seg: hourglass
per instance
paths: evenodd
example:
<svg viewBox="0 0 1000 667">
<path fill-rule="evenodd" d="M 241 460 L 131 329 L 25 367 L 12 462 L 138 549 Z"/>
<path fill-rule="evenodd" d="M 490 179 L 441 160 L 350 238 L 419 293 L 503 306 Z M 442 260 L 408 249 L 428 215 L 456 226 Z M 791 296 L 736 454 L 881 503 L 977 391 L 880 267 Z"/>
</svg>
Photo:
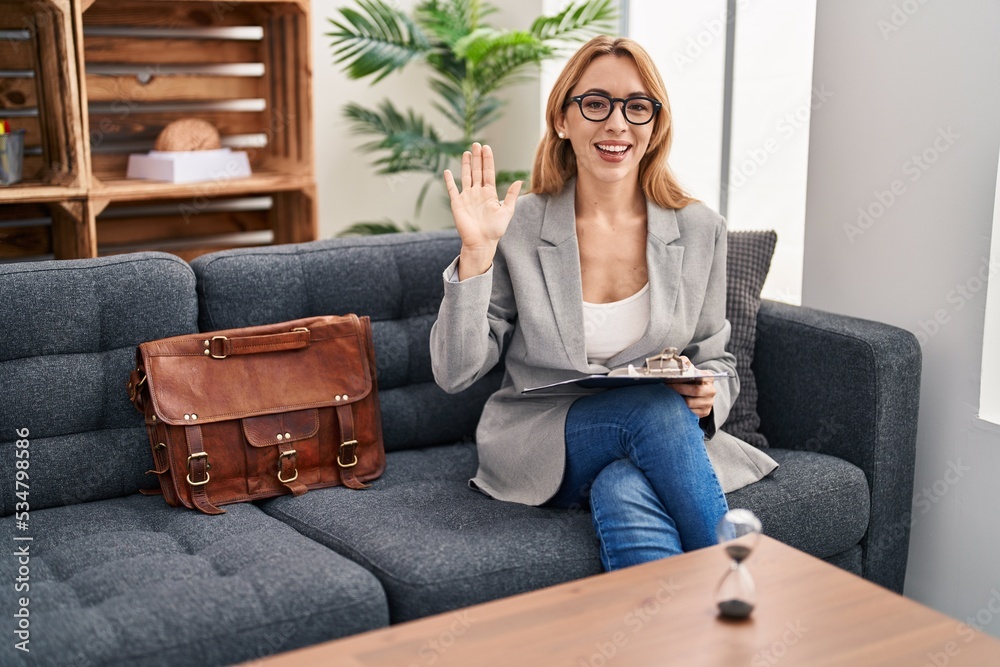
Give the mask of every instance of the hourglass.
<svg viewBox="0 0 1000 667">
<path fill-rule="evenodd" d="M 723 545 L 726 553 L 732 560 L 730 568 L 720 582 L 716 592 L 716 601 L 720 615 L 728 618 L 739 619 L 748 618 L 756 603 L 756 587 L 749 572 L 743 563 L 749 557 L 757 543 L 762 529 L 761 521 L 750 511 L 745 509 L 735 509 L 727 512 L 719 522 L 716 529 L 719 543 Z"/>
</svg>

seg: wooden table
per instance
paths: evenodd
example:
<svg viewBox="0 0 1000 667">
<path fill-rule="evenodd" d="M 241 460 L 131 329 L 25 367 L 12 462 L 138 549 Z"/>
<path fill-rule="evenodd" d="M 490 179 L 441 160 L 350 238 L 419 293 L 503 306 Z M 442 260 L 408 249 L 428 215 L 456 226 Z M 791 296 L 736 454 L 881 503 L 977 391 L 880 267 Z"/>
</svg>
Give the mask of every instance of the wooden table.
<svg viewBox="0 0 1000 667">
<path fill-rule="evenodd" d="M 713 600 L 715 587 L 729 565 L 721 547 L 715 546 L 679 556 L 446 613 L 282 654 L 253 663 L 269 667 L 332 665 L 403 667 L 525 667 L 565 665 L 575 667 L 697 665 L 767 667 L 780 664 L 789 666 L 900 665 L 916 667 L 940 667 L 1000 665 L 1000 642 L 951 618 L 764 536 L 747 564 L 758 585 L 758 604 L 749 621 L 734 622 L 718 619 Z"/>
</svg>

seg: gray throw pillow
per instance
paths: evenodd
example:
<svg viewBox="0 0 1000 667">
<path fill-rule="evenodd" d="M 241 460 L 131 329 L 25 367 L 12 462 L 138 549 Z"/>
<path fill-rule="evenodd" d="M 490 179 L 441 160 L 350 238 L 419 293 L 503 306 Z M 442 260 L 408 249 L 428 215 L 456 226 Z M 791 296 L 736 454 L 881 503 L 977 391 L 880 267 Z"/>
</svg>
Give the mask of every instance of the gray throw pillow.
<svg viewBox="0 0 1000 667">
<path fill-rule="evenodd" d="M 738 374 L 740 381 L 740 392 L 722 429 L 752 445 L 761 448 L 769 447 L 766 438 L 758 431 L 760 420 L 757 410 L 758 391 L 752 369 L 756 339 L 756 322 L 761 300 L 761 290 L 768 273 L 777 237 L 775 231 L 729 231 L 727 239 L 728 244 L 727 267 L 727 318 L 731 324 L 731 336 L 726 349 L 736 357 Z"/>
</svg>

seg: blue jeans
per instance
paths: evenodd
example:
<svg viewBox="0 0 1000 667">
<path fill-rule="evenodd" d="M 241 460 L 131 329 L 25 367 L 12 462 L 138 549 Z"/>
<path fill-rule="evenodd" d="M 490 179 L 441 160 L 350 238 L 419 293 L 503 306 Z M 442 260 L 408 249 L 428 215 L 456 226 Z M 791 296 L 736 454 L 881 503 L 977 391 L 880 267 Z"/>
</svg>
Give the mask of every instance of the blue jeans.
<svg viewBox="0 0 1000 667">
<path fill-rule="evenodd" d="M 729 507 L 709 459 L 698 417 L 688 408 L 683 398 L 670 387 L 655 383 L 608 390 L 577 399 L 570 408 L 565 426 L 566 464 L 562 485 L 547 506 L 566 508 L 584 508 L 589 503 L 605 570 L 614 570 L 716 544 L 715 526 Z"/>
</svg>

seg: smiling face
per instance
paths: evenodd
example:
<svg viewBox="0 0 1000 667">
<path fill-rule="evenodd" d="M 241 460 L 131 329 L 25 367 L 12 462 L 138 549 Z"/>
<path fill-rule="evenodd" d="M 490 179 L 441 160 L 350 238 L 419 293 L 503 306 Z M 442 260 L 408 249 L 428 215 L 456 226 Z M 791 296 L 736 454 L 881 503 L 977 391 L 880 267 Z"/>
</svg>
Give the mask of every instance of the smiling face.
<svg viewBox="0 0 1000 667">
<path fill-rule="evenodd" d="M 657 120 L 644 125 L 635 125 L 627 122 L 622 112 L 622 103 L 616 102 L 610 116 L 603 121 L 596 122 L 585 119 L 577 103 L 573 102 L 564 108 L 556 123 L 556 131 L 564 133 L 572 145 L 579 175 L 584 179 L 592 178 L 607 183 L 623 181 L 638 183 L 640 162 L 645 154 Z M 604 55 L 593 60 L 584 71 L 580 79 L 570 92 L 570 97 L 592 93 L 600 93 L 613 98 L 625 98 L 637 96 L 653 97 L 646 89 L 635 62 L 627 56 Z"/>
</svg>

